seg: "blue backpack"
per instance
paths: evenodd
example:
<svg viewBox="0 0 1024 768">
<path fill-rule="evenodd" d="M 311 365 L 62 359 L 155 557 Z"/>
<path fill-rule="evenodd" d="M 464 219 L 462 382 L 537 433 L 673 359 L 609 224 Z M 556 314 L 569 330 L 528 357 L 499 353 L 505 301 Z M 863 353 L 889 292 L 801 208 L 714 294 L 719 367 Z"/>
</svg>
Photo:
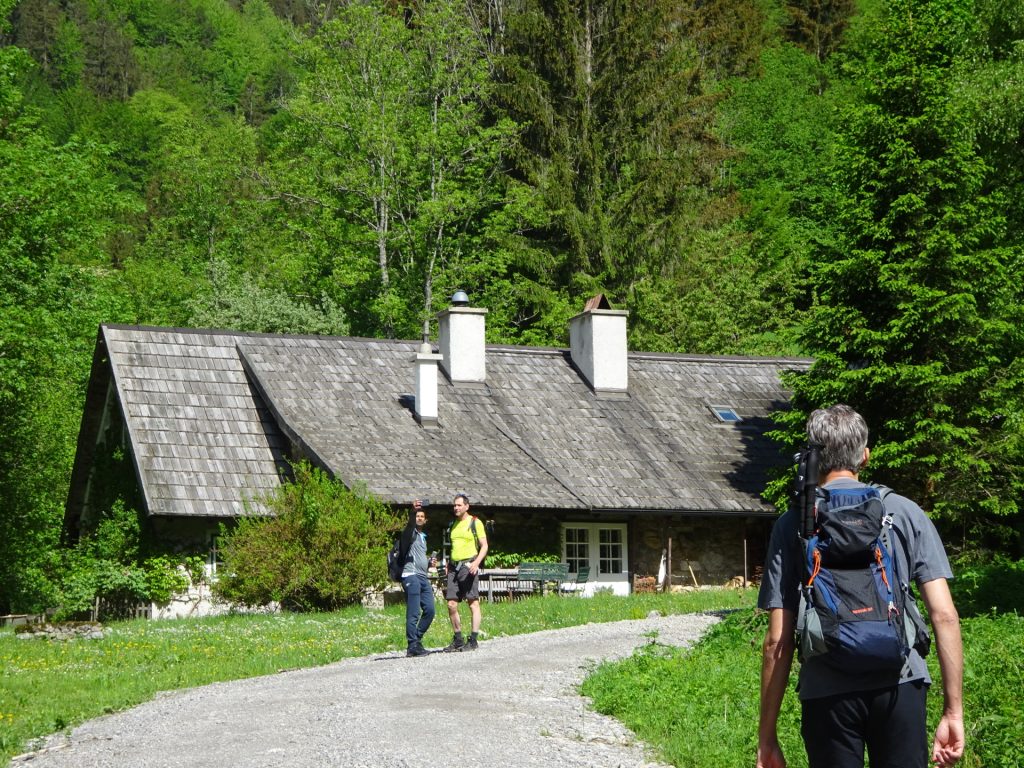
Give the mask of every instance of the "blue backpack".
<svg viewBox="0 0 1024 768">
<path fill-rule="evenodd" d="M 889 671 L 899 674 L 912 646 L 924 657 L 931 643 L 907 583 L 901 580 L 892 544 L 894 531 L 892 518 L 885 510 L 882 494 L 877 487 L 868 486 L 851 489 L 817 489 L 814 511 L 814 525 L 800 535 L 803 562 L 802 599 L 797 625 L 801 660 L 818 657 L 849 674 Z"/>
</svg>

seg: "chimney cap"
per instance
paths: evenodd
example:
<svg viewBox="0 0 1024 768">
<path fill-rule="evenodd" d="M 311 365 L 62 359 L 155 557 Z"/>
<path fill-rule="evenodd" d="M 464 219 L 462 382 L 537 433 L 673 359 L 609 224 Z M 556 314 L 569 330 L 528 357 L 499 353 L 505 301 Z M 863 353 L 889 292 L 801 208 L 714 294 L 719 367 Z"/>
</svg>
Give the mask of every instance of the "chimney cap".
<svg viewBox="0 0 1024 768">
<path fill-rule="evenodd" d="M 586 302 L 584 311 L 590 311 L 598 309 L 606 310 L 610 310 L 611 306 L 606 297 L 603 293 L 599 293 Z"/>
<path fill-rule="evenodd" d="M 453 306 L 469 306 L 469 298 L 465 291 L 459 289 L 451 296 L 451 302 Z"/>
</svg>

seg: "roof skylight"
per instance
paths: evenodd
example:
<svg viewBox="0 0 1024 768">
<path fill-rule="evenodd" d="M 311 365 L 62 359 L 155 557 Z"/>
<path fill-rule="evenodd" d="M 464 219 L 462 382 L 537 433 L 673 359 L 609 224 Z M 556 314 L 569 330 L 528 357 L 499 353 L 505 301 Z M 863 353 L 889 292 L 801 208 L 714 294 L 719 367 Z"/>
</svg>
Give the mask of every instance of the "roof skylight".
<svg viewBox="0 0 1024 768">
<path fill-rule="evenodd" d="M 732 406 L 724 405 L 709 405 L 710 408 L 714 414 L 721 422 L 733 424 L 742 422 L 742 418 Z"/>
</svg>

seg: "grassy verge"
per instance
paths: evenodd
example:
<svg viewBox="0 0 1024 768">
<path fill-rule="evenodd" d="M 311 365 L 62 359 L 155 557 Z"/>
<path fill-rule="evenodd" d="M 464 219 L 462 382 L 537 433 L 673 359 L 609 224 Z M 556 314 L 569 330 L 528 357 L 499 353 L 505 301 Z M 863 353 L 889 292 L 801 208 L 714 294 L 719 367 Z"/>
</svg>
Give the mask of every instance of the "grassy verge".
<svg viewBox="0 0 1024 768">
<path fill-rule="evenodd" d="M 0 766 L 6 765 L 12 756 L 31 748 L 34 740 L 97 716 L 124 709 L 152 698 L 156 692 L 325 664 L 338 659 L 404 649 L 404 607 L 396 606 L 379 612 L 356 608 L 331 614 L 291 614 L 268 616 L 236 616 L 163 622 L 136 621 L 111 624 L 104 640 L 18 640 L 10 629 L 0 631 Z M 509 604 L 484 605 L 484 628 L 490 636 L 518 634 L 587 623 L 642 618 L 655 609 L 667 614 L 747 606 L 753 603 L 753 593 L 722 590 L 675 595 L 637 595 L 625 598 L 600 595 L 590 599 L 556 597 L 536 598 Z M 426 640 L 427 646 L 443 646 L 450 638 L 446 609 L 442 604 Z"/>
<path fill-rule="evenodd" d="M 750 611 L 740 611 L 715 627 L 698 647 L 688 652 L 651 644 L 626 661 L 601 665 L 582 687 L 600 712 L 619 718 L 671 764 L 688 768 L 749 768 L 755 759 L 761 641 L 766 625 L 765 615 L 756 616 Z M 1024 765 L 1024 723 L 1019 696 L 1024 687 L 1024 618 L 1014 614 L 994 614 L 962 620 L 965 649 L 965 708 L 968 748 L 961 765 L 971 768 L 1010 768 Z M 780 739 L 790 767 L 799 768 L 807 764 L 799 733 L 799 707 L 791 685 L 780 720 Z M 933 730 L 942 706 L 938 681 L 929 697 L 929 727 Z M 929 659 L 934 680 L 939 681 L 933 653 Z"/>
</svg>

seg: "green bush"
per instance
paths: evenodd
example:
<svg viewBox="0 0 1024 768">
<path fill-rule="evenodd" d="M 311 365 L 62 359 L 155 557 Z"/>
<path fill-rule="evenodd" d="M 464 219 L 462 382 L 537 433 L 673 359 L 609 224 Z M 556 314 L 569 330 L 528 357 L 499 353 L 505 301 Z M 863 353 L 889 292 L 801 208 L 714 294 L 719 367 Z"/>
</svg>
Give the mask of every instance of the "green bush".
<svg viewBox="0 0 1024 768">
<path fill-rule="evenodd" d="M 131 609 L 139 603 L 167 604 L 173 595 L 187 590 L 190 578 L 196 582 L 194 558 L 173 557 L 166 554 L 149 554 L 144 550 L 139 514 L 119 499 L 103 514 L 84 530 L 81 539 L 72 547 L 55 554 L 52 570 L 56 575 L 57 586 L 51 604 L 57 606 L 57 617 L 61 619 L 80 617 L 93 609 L 97 597 L 104 602 L 108 616 L 131 615 Z M 190 575 L 181 570 L 183 564 Z"/>
<path fill-rule="evenodd" d="M 272 516 L 243 518 L 233 531 L 223 531 L 223 564 L 213 591 L 224 600 L 248 606 L 258 606 L 276 602 L 290 610 L 331 610 L 359 601 L 367 589 L 386 582 L 385 556 L 401 520 L 389 507 L 363 490 L 351 491 L 316 468 L 303 464 L 295 467 L 295 479 L 263 499 Z"/>
<path fill-rule="evenodd" d="M 57 600 L 58 608 L 56 616 L 60 619 L 79 617 L 91 610 L 97 597 L 116 615 L 130 615 L 130 608 L 139 603 L 167 604 L 174 594 L 183 592 L 189 587 L 189 578 L 179 567 L 179 561 L 166 556 L 149 557 L 138 563 L 126 563 L 107 558 L 97 558 L 84 547 L 66 551 L 63 559 L 64 567 Z"/>
<path fill-rule="evenodd" d="M 517 568 L 521 562 L 548 562 L 555 563 L 560 562 L 560 555 L 534 551 L 524 552 L 506 552 L 489 550 L 486 559 L 486 567 L 491 568 L 504 569 Z"/>
<path fill-rule="evenodd" d="M 1024 616 L 1024 560 L 1013 561 L 1002 555 L 979 551 L 958 560 L 952 568 L 956 578 L 949 584 L 958 610 L 964 617 L 984 615 L 992 613 L 1014 613 Z"/>
</svg>

